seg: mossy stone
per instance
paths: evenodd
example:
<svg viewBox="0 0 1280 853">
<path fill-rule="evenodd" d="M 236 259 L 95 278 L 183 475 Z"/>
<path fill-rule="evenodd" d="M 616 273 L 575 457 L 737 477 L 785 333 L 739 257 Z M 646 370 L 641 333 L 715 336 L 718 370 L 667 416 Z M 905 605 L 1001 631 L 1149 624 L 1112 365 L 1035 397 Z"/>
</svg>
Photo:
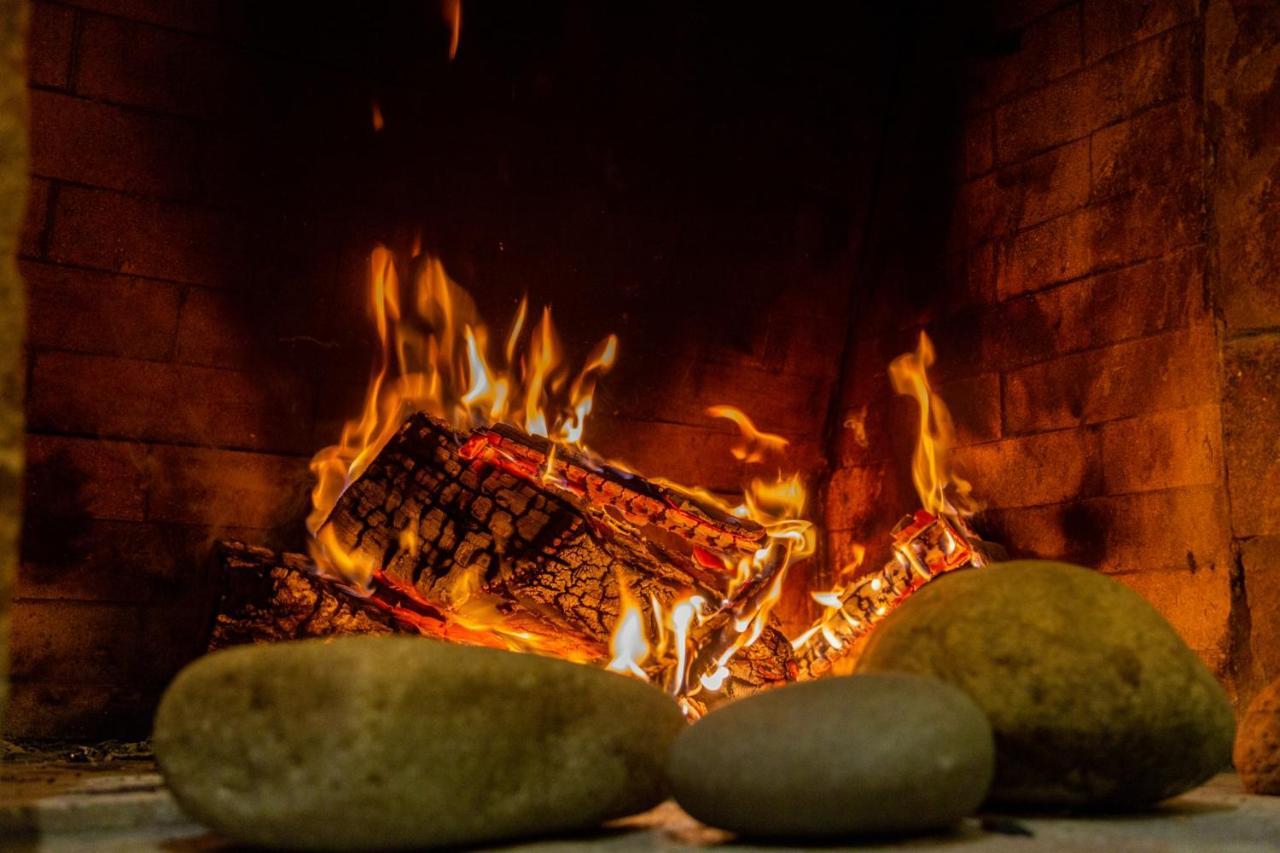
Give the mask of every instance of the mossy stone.
<svg viewBox="0 0 1280 853">
<path fill-rule="evenodd" d="M 995 733 L 997 756 L 992 801 L 1006 805 L 1120 808 L 1143 807 L 1188 790 L 1227 766 L 1234 730 L 1233 709 L 1217 680 L 1156 610 L 1128 587 L 1095 571 L 1062 563 L 1028 560 L 957 572 L 930 582 L 885 619 L 871 637 L 857 666 L 860 672 L 906 672 L 940 677 L 969 693 L 988 715 Z"/>
<path fill-rule="evenodd" d="M 162 770 L 179 803 L 190 815 L 235 841 L 277 848 L 371 850 L 472 844 L 594 827 L 606 820 L 651 808 L 666 796 L 663 765 L 670 744 L 685 722 L 672 699 L 646 684 L 595 668 L 547 658 L 406 637 L 359 637 L 230 649 L 199 659 L 179 674 L 162 699 L 156 719 L 154 748 Z"/>
<path fill-rule="evenodd" d="M 832 678 L 784 687 L 739 700 L 711 713 L 677 737 L 668 770 L 675 799 L 689 814 L 708 824 L 753 837 L 833 839 L 920 833 L 947 827 L 973 811 L 986 797 L 993 773 L 994 751 L 991 729 L 982 711 L 962 692 L 939 680 L 907 675 L 866 675 Z"/>
</svg>

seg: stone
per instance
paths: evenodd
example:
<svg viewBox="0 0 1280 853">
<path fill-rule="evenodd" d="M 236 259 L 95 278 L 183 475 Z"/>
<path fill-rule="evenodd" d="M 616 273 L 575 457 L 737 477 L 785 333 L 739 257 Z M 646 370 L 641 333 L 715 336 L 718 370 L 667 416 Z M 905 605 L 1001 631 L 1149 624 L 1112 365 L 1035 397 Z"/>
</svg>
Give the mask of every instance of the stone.
<svg viewBox="0 0 1280 853">
<path fill-rule="evenodd" d="M 23 465 L 24 418 L 23 413 L 25 306 L 23 286 L 15 263 L 28 189 L 27 103 L 25 45 L 28 13 L 27 0 L 0 0 L 0 185 L 0 720 L 4 714 L 8 689 L 8 665 L 9 599 L 16 567 L 20 525 L 20 487 Z"/>
<path fill-rule="evenodd" d="M 883 621 L 869 640 L 857 668 L 861 672 L 906 672 L 940 677 L 970 694 L 986 713 L 996 734 L 996 775 L 990 799 L 1001 806 L 1141 808 L 1191 789 L 1227 766 L 1235 727 L 1231 705 L 1216 679 L 1156 610 L 1131 589 L 1093 570 L 1056 562 L 1023 560 L 952 573 L 926 585 Z"/>
<path fill-rule="evenodd" d="M 1246 790 L 1257 794 L 1280 795 L 1280 679 L 1276 679 L 1255 696 L 1248 706 L 1240 723 L 1233 752 L 1233 762 Z"/>
<path fill-rule="evenodd" d="M 904 675 L 858 675 L 800 683 L 754 695 L 718 709 L 682 733 L 673 747 L 668 772 L 675 800 L 691 815 L 705 823 L 745 835 L 775 838 L 850 838 L 927 832 L 949 826 L 971 812 L 985 799 L 993 774 L 994 748 L 990 726 L 980 709 L 960 691 L 936 679 Z"/>
<path fill-rule="evenodd" d="M 163 773 L 180 805 L 194 818 L 235 841 L 274 848 L 369 850 L 466 845 L 595 827 L 604 821 L 651 808 L 666 796 L 663 768 L 669 746 L 685 722 L 676 704 L 659 690 L 633 679 L 566 661 L 412 637 L 352 637 L 234 648 L 202 657 L 180 673 L 163 696 L 155 721 L 154 748 Z"/>
</svg>

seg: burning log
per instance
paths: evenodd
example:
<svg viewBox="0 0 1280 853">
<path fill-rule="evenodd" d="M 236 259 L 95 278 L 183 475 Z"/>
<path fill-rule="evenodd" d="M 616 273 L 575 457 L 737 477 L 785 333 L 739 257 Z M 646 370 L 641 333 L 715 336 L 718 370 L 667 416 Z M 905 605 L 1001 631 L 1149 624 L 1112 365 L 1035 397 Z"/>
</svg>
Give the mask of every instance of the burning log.
<svg viewBox="0 0 1280 853">
<path fill-rule="evenodd" d="M 611 633 L 621 617 L 624 595 L 667 610 L 691 593 L 713 602 L 725 601 L 731 578 L 725 575 L 726 557 L 762 548 L 767 538 L 762 528 L 628 473 L 510 428 L 480 429 L 465 439 L 428 415 L 414 414 L 337 501 L 318 537 L 352 566 L 367 569 L 366 588 L 357 589 L 321 572 L 313 562 L 300 555 L 280 555 L 235 543 L 222 543 L 221 556 L 227 574 L 251 579 L 232 582 L 218 618 L 214 645 L 350 632 L 407 632 L 487 645 L 502 645 L 603 664 L 608 662 Z M 731 659 L 722 693 L 730 696 L 794 679 L 796 671 L 790 645 L 774 624 L 765 624 L 756 643 Z M 706 669 L 655 673 L 651 676 L 676 690 Z M 708 621 L 696 642 L 711 645 L 720 619 Z M 235 591 L 248 585 L 269 600 L 257 605 Z M 741 592 L 754 595 L 770 579 L 764 576 Z M 313 618 L 331 612 L 341 619 Z"/>
<path fill-rule="evenodd" d="M 342 594 L 317 574 L 310 560 L 302 554 L 283 554 L 227 539 L 216 545 L 215 557 L 222 567 L 221 579 L 223 590 L 209 645 L 211 651 L 235 645 L 348 634 L 387 634 L 395 631 L 390 616 L 359 598 Z"/>
</svg>

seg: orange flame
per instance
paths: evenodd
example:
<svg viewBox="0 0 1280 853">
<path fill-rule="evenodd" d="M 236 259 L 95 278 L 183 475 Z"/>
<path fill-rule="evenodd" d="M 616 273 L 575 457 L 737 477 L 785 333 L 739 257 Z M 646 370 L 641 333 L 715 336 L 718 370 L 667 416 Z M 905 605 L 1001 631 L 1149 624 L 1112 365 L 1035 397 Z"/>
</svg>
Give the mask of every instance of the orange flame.
<svg viewBox="0 0 1280 853">
<path fill-rule="evenodd" d="M 762 461 L 766 452 L 780 452 L 788 446 L 788 440 L 778 435 L 763 432 L 757 429 L 749 417 L 738 408 L 727 405 L 716 405 L 707 409 L 707 414 L 716 417 L 729 419 L 740 429 L 741 441 L 732 448 L 732 454 L 736 459 L 750 463 Z"/>
<path fill-rule="evenodd" d="M 952 471 L 949 462 L 951 448 L 954 442 L 954 427 L 947 407 L 934 392 L 928 380 L 927 370 L 936 361 L 932 341 L 922 331 L 915 352 L 901 355 L 890 364 L 889 373 L 894 388 L 899 394 L 911 396 L 918 403 L 919 419 L 918 438 L 912 461 L 913 480 L 924 509 L 937 516 L 971 516 L 978 508 L 971 497 L 971 485 Z"/>
<path fill-rule="evenodd" d="M 316 478 L 307 526 L 312 535 L 311 553 L 321 569 L 357 589 L 366 588 L 376 566 L 343 552 L 333 536 L 323 534 L 323 523 L 349 483 L 355 481 L 410 414 L 423 410 L 462 431 L 502 421 L 559 442 L 580 445 L 597 380 L 616 359 L 617 339 L 611 335 L 599 344 L 567 391 L 563 388 L 568 374 L 549 309 L 545 309 L 529 341 L 521 348 L 527 305 L 523 300 L 506 338 L 501 363 L 491 360 L 488 332 L 469 294 L 448 277 L 440 261 L 428 255 L 412 259 L 411 287 L 403 287 L 395 258 L 387 248 L 377 247 L 371 255 L 370 308 L 379 344 L 360 417 L 345 424 L 339 442 L 316 453 L 310 467 Z"/>
</svg>

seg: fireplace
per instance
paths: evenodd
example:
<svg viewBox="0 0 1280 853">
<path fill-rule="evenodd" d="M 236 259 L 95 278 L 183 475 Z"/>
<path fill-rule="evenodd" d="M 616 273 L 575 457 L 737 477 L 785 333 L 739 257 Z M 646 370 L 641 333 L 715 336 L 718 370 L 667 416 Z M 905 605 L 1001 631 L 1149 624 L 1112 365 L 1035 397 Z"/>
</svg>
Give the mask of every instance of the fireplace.
<svg viewBox="0 0 1280 853">
<path fill-rule="evenodd" d="M 32 0 L 28 53 L 31 182 L 18 263 L 28 289 L 25 516 L 12 615 L 8 734 L 45 737 L 127 737 L 147 732 L 158 695 L 180 667 L 205 652 L 227 584 L 214 544 L 230 539 L 280 552 L 307 552 L 312 456 L 361 411 L 378 336 L 366 316 L 371 255 L 435 257 L 490 319 L 494 350 L 521 302 L 552 305 L 568 360 L 581 365 L 608 334 L 618 335 L 616 359 L 599 379 L 585 440 L 602 459 L 723 497 L 783 468 L 804 483 L 815 552 L 787 574 L 774 617 L 790 638 L 816 624 L 824 605 L 810 595 L 879 570 L 900 519 L 920 508 L 911 465 L 920 432 L 918 401 L 896 389 L 887 367 L 927 334 L 937 352 L 927 375 L 955 421 L 951 462 L 980 505 L 972 533 L 1017 555 L 1068 559 L 1116 577 L 1153 603 L 1241 703 L 1278 674 L 1277 633 L 1277 301 L 1273 281 L 1277 208 L 1265 192 L 1275 166 L 1274 91 L 1256 54 L 1274 48 L 1275 21 L 1229 3 L 998 3 L 967 11 L 818 9 L 786 17 L 724 5 L 660 15 L 639 7 L 471 5 L 383 4 L 326 20 L 275 4 L 199 3 L 181 6 Z M 729 403 L 787 445 L 782 456 L 748 462 L 736 425 L 706 410 Z"/>
</svg>

